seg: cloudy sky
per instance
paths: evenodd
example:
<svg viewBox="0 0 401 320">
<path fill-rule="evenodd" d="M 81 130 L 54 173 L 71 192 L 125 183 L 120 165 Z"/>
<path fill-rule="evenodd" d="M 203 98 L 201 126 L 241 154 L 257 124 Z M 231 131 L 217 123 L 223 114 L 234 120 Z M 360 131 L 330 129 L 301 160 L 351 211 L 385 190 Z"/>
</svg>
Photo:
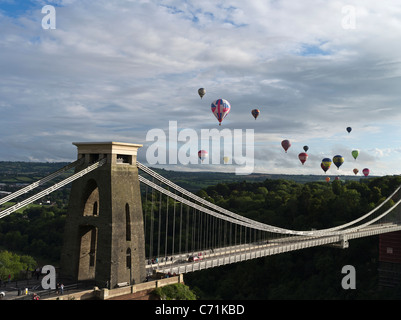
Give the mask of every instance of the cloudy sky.
<svg viewBox="0 0 401 320">
<path fill-rule="evenodd" d="M 254 133 L 254 172 L 325 175 L 320 167 L 321 159 L 341 154 L 345 161 L 338 171 L 333 164 L 327 174 L 353 174 L 351 169 L 368 167 L 373 175 L 401 174 L 401 5 L 392 0 L 329 1 L 323 0 L 251 0 L 185 0 L 0 0 L 0 161 L 73 161 L 76 157 L 74 141 L 117 141 L 143 144 L 138 157 L 145 164 L 148 159 L 147 150 L 156 144 L 156 139 L 149 140 L 149 132 L 156 129 L 169 135 L 169 123 L 177 122 L 178 132 L 192 131 L 198 134 L 198 139 L 186 139 L 187 153 L 202 147 L 201 130 L 243 130 L 242 148 L 245 157 L 245 129 L 252 129 Z M 232 165 L 205 163 L 183 165 L 179 163 L 163 166 L 173 170 L 224 170 L 230 172 L 239 165 L 232 154 Z M 211 103 L 220 97 L 230 101 L 231 110 L 220 127 L 210 108 Z M 304 145 L 309 146 L 308 159 L 303 166 L 297 158 Z M 281 146 L 282 139 L 289 139 L 292 145 L 286 154 Z M 46 5 L 55 6 L 55 17 L 41 10 Z M 255 107 L 261 112 L 256 121 L 250 113 Z M 56 21 L 55 29 L 44 28 L 42 24 Z M 206 88 L 206 94 L 201 100 L 197 92 L 200 87 Z M 353 149 L 361 151 L 356 161 L 350 154 Z M 183 143 L 177 143 L 176 154 Z M 346 132 L 348 126 L 352 127 L 351 133 Z M 234 146 L 242 144 L 238 141 L 233 141 Z"/>
</svg>

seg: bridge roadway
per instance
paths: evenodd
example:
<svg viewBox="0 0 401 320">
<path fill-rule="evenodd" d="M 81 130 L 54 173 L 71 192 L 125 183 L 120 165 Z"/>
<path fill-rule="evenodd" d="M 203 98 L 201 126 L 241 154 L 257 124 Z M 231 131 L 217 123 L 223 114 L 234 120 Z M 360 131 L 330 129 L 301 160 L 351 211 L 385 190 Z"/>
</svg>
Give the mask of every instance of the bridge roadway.
<svg viewBox="0 0 401 320">
<path fill-rule="evenodd" d="M 146 265 L 147 274 L 151 274 L 154 271 L 165 273 L 178 274 L 192 272 L 215 267 L 262 257 L 277 254 L 308 248 L 319 246 L 331 245 L 342 248 L 348 248 L 348 240 L 377 235 L 401 230 L 401 225 L 387 223 L 385 224 L 372 225 L 359 229 L 353 228 L 348 231 L 338 232 L 334 234 L 311 237 L 301 236 L 294 236 L 245 244 L 213 249 L 215 250 L 204 250 L 193 253 L 184 253 L 164 258 L 162 262 Z M 188 257 L 196 254 L 199 252 L 203 253 L 200 260 L 189 262 Z"/>
</svg>

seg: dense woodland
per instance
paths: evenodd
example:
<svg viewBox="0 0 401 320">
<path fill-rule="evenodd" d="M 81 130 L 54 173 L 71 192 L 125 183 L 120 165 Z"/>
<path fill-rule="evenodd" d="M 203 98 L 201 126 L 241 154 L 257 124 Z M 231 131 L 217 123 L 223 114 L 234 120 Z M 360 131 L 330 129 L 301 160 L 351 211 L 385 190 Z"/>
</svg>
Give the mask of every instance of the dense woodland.
<svg viewBox="0 0 401 320">
<path fill-rule="evenodd" d="M 378 236 L 351 240 L 349 249 L 338 249 L 330 247 L 320 247 L 253 260 L 185 275 L 185 281 L 200 299 L 378 299 L 401 298 L 401 287 L 387 290 L 378 290 Z M 367 179 L 362 177 L 359 181 L 334 181 L 329 183 L 317 181 L 303 183 L 284 179 L 270 179 L 221 183 L 198 190 L 197 194 L 218 205 L 262 222 L 287 228 L 299 230 L 326 228 L 347 222 L 369 211 L 380 203 L 401 184 L 401 176 L 388 176 Z M 21 276 L 20 269 L 32 269 L 34 265 L 52 264 L 58 265 L 62 243 L 69 191 L 66 187 L 51 198 L 51 206 L 33 206 L 0 220 L 0 249 L 1 253 L 0 276 L 3 280 L 11 272 L 14 280 Z M 343 290 L 340 282 L 344 276 L 341 272 L 343 265 L 353 265 L 356 270 L 356 290 Z M 58 169 L 51 167 L 51 172 Z M 31 176 L 38 176 L 37 171 Z M 190 183 L 190 176 L 186 183 Z"/>
<path fill-rule="evenodd" d="M 379 267 L 378 254 L 378 236 L 351 240 L 349 249 L 340 249 L 329 247 L 319 247 L 257 259 L 246 262 L 221 267 L 217 270 L 210 269 L 185 275 L 186 282 L 203 299 L 399 299 L 401 295 L 401 287 L 378 290 L 378 271 Z M 297 230 L 319 229 L 338 225 L 352 220 L 363 215 L 385 200 L 401 183 L 401 177 L 393 176 L 347 182 L 335 181 L 331 183 L 317 182 L 302 184 L 285 180 L 268 180 L 258 183 L 243 182 L 211 186 L 198 192 L 198 194 L 217 204 L 261 222 Z M 353 265 L 356 270 L 356 290 L 344 290 L 340 284 L 344 276 L 341 272 L 344 265 Z"/>
</svg>

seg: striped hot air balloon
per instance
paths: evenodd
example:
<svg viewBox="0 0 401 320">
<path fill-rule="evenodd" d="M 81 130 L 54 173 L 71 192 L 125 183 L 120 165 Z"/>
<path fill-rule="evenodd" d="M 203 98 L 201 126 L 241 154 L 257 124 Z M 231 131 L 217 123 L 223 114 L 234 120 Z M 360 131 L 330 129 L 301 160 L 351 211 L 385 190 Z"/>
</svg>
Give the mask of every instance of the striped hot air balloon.
<svg viewBox="0 0 401 320">
<path fill-rule="evenodd" d="M 202 161 L 208 157 L 208 152 L 204 150 L 199 150 L 198 152 L 198 156 L 201 161 L 204 162 Z"/>
</svg>

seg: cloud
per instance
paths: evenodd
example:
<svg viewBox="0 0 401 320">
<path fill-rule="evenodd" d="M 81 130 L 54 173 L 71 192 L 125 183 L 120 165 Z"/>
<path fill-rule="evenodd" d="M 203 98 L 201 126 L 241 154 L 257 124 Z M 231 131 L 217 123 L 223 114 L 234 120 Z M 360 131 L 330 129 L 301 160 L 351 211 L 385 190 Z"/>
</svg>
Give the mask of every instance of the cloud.
<svg viewBox="0 0 401 320">
<path fill-rule="evenodd" d="M 342 152 L 358 146 L 362 154 L 368 150 L 399 147 L 385 145 L 390 138 L 385 128 L 393 127 L 392 138 L 400 133 L 397 124 L 401 119 L 399 86 L 401 71 L 401 61 L 398 56 L 399 46 L 401 6 L 391 1 L 326 2 L 311 0 L 294 3 L 293 1 L 247 2 L 235 0 L 218 2 L 212 1 L 87 1 L 62 0 L 49 2 L 56 6 L 57 30 L 43 30 L 41 26 L 43 1 L 32 1 L 16 10 L 11 3 L 0 14 L 2 29 L 0 37 L 0 98 L 0 110 L 5 120 L 1 127 L 2 143 L 0 159 L 42 159 L 33 150 L 46 149 L 46 159 L 72 159 L 76 157 L 71 141 L 110 140 L 145 143 L 146 132 L 154 128 L 167 129 L 169 120 L 177 120 L 180 127 L 197 129 L 217 127 L 217 122 L 210 111 L 210 103 L 217 98 L 228 98 L 233 108 L 223 123 L 224 128 L 254 129 L 257 143 L 255 154 L 256 165 L 267 171 L 285 171 L 298 168 L 297 152 L 304 145 L 310 145 L 310 157 L 302 169 L 306 172 L 321 172 L 320 166 L 306 167 L 307 163 L 316 163 L 321 154 L 332 154 L 337 144 Z M 355 29 L 344 29 L 342 8 L 347 5 L 355 7 Z M 294 140 L 294 159 L 283 158 L 279 143 L 285 137 Z M 262 111 L 256 122 L 249 113 L 255 107 Z M 395 167 L 381 165 L 380 173 L 392 173 Z M 200 99 L 196 92 L 199 87 L 206 87 L 206 96 Z M 369 164 L 378 165 L 388 157 L 377 157 Z M 347 125 L 355 128 L 350 136 L 344 131 Z"/>
</svg>

